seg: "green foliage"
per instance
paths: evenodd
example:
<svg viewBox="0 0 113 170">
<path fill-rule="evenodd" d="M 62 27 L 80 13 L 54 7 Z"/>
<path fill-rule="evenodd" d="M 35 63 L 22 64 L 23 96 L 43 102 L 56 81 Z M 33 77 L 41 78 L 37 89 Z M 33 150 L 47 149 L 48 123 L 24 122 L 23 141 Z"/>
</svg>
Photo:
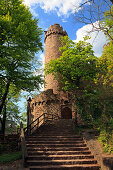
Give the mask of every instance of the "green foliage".
<svg viewBox="0 0 113 170">
<path fill-rule="evenodd" d="M 101 95 L 99 97 L 99 103 L 97 104 L 101 104 L 103 106 L 101 110 L 101 115 L 97 122 L 96 121 L 96 125 L 100 131 L 100 135 L 99 140 L 103 145 L 104 151 L 106 152 L 113 153 L 113 107 L 112 103 L 113 99 L 113 5 L 112 5 L 110 10 L 105 12 L 104 16 L 104 20 L 102 23 L 103 29 L 104 27 L 104 32 L 110 41 L 106 44 L 108 45 L 104 47 L 102 56 L 98 59 L 97 66 L 97 67 L 99 70 L 99 71 L 95 79 L 95 82 L 98 87 L 100 87 L 99 91 Z"/>
<path fill-rule="evenodd" d="M 23 112 L 21 116 L 22 118 L 23 127 L 26 127 L 27 125 L 27 112 Z"/>
<path fill-rule="evenodd" d="M 88 37 L 85 38 L 84 41 L 79 41 L 78 43 L 75 43 L 67 37 L 61 38 L 61 42 L 62 46 L 59 50 L 62 52 L 62 56 L 56 60 L 52 61 L 46 65 L 46 73 L 48 74 L 52 73 L 56 79 L 60 76 L 62 84 L 64 90 L 70 90 L 75 98 L 75 103 L 78 112 L 83 121 L 89 125 L 93 126 L 93 128 L 97 128 L 100 132 L 100 136 L 99 140 L 103 143 L 104 148 L 106 152 L 113 152 L 113 134 L 112 136 L 113 130 L 113 103 L 112 105 L 113 97 L 113 6 L 111 6 L 110 10 L 105 12 L 104 19 L 101 23 L 99 29 L 105 33 L 109 40 L 109 42 L 106 47 L 104 47 L 102 56 L 100 58 L 96 58 L 92 50 L 92 46 L 88 43 L 84 42 Z"/>
<path fill-rule="evenodd" d="M 109 86 L 113 87 L 113 43 L 111 42 L 109 42 L 106 47 L 104 47 L 103 53 L 101 57 L 100 57 L 98 61 L 97 66 L 99 70 L 99 72 L 95 80 L 95 83 L 99 84 L 97 85 L 105 86 Z"/>
<path fill-rule="evenodd" d="M 0 57 L 0 72 L 1 70 L 0 79 L 0 83 L 5 85 L 8 79 L 10 80 L 10 84 L 14 85 L 19 89 L 30 91 L 36 88 L 39 88 L 39 83 L 42 83 L 41 76 L 42 75 L 37 75 L 33 74 L 35 66 L 40 64 L 36 61 L 35 54 L 36 53 L 40 50 L 42 50 L 42 46 L 41 39 L 42 32 L 41 28 L 38 27 L 38 20 L 34 18 L 33 20 L 32 15 L 29 10 L 26 6 L 22 4 L 22 1 L 18 0 L 6 0 L 8 1 L 1 0 L 0 3 L 0 52 L 1 50 Z M 36 63 L 35 65 L 33 64 Z"/>
<path fill-rule="evenodd" d="M 0 157 L 0 164 L 6 163 L 10 163 L 14 162 L 14 161 L 22 158 L 22 153 L 20 152 L 11 152 L 13 153 L 1 154 Z"/>
<path fill-rule="evenodd" d="M 13 133 L 11 132 L 17 130 L 15 129 L 9 128 L 9 121 L 11 125 L 12 124 L 15 124 L 15 128 L 17 124 L 20 124 L 20 122 L 22 119 L 20 115 L 20 112 L 18 104 L 17 104 L 20 99 L 20 90 L 18 93 L 18 89 L 14 86 L 10 85 L 9 92 L 7 96 L 7 98 L 5 102 L 6 106 L 6 133 L 8 132 Z M 0 121 L 1 125 L 2 125 L 4 114 L 4 107 L 3 109 L 0 116 Z M 2 126 L 1 127 L 2 129 Z"/>
<path fill-rule="evenodd" d="M 6 0 L 8 1 L 1 0 L 0 3 L 0 101 L 1 99 L 0 108 L 0 122 L 3 114 L 4 118 L 4 121 L 5 117 L 6 111 L 3 110 L 5 105 L 7 105 L 6 107 L 7 113 L 7 117 L 11 118 L 11 116 L 13 120 L 16 120 L 18 116 L 19 111 L 17 106 L 17 101 L 16 101 L 22 89 L 29 92 L 37 89 L 38 91 L 43 82 L 42 77 L 42 75 L 38 74 L 36 74 L 39 67 L 39 63 L 37 57 L 36 59 L 35 54 L 39 52 L 39 50 L 43 50 L 42 47 L 41 39 L 42 31 L 40 27 L 38 25 L 38 20 L 32 16 L 31 11 L 30 13 L 29 8 L 24 5 L 21 0 Z M 4 124 L 5 121 L 1 123 Z"/>
<path fill-rule="evenodd" d="M 111 41 L 108 46 L 104 48 L 104 51 L 102 57 L 98 58 L 95 57 L 92 50 L 92 46 L 84 41 L 80 41 L 76 44 L 67 37 L 63 37 L 65 38 L 61 38 L 61 41 L 62 47 L 60 47 L 60 51 L 62 52 L 62 56 L 56 60 L 49 61 L 51 62 L 46 65 L 46 75 L 51 73 L 55 76 L 56 80 L 60 75 L 62 84 L 64 90 L 70 90 L 75 98 L 75 103 L 77 110 L 77 111 L 84 122 L 86 124 L 95 128 L 99 129 L 100 133 L 100 139 L 103 143 L 104 147 L 105 147 L 107 152 L 112 152 L 112 136 L 110 132 L 112 131 L 110 120 L 112 119 L 113 107 L 112 103 L 113 97 L 112 79 L 113 71 L 113 67 L 112 69 L 113 62 L 112 58 L 113 54 L 113 49 Z M 108 130 L 105 130 L 107 126 Z"/>
<path fill-rule="evenodd" d="M 100 135 L 98 139 L 99 139 L 99 140 L 103 145 L 104 152 L 113 153 L 113 137 L 111 133 L 111 131 L 106 130 L 102 130 L 100 133 Z"/>
<path fill-rule="evenodd" d="M 56 60 L 54 60 L 50 61 L 50 63 L 46 65 L 46 73 L 48 74 L 52 73 L 55 77 L 56 78 L 60 76 L 61 76 L 61 80 L 63 87 L 64 90 L 71 90 L 75 98 L 75 103 L 78 107 L 78 111 L 83 120 L 88 123 L 92 123 L 93 119 L 95 119 L 99 116 L 98 114 L 92 114 L 92 109 L 94 109 L 93 113 L 95 112 L 96 113 L 96 104 L 98 104 L 97 95 L 98 97 L 98 90 L 96 86 L 94 84 L 94 77 L 95 79 L 98 72 L 98 68 L 96 67 L 97 57 L 94 56 L 94 53 L 90 44 L 84 41 L 80 41 L 77 43 L 75 43 L 67 38 L 69 37 L 63 37 L 65 38 L 61 38 L 61 41 L 62 47 L 60 47 L 60 51 L 62 52 L 62 56 Z M 87 40 L 88 36 L 84 39 Z M 95 105 L 95 110 L 94 108 Z"/>
<path fill-rule="evenodd" d="M 106 35 L 109 39 L 110 40 L 113 42 L 113 4 L 110 9 L 111 10 L 106 11 L 104 15 L 104 20 L 102 22 L 102 26 L 104 29 L 103 30 Z"/>
<path fill-rule="evenodd" d="M 91 82 L 94 78 L 96 74 L 97 71 L 96 66 L 96 62 L 97 58 L 94 55 L 94 53 L 90 44 L 84 41 L 80 41 L 77 43 L 75 43 L 66 36 L 65 37 L 61 37 L 61 41 L 62 47 L 60 47 L 60 51 L 62 52 L 62 56 L 59 58 L 55 60 L 51 60 L 49 64 L 46 65 L 46 74 L 50 74 L 51 72 L 57 79 L 60 75 L 62 77 L 61 81 L 65 90 L 69 90 L 82 89 L 86 87 L 85 82 L 85 81 L 89 81 Z M 88 83 L 87 84 L 88 86 Z"/>
</svg>

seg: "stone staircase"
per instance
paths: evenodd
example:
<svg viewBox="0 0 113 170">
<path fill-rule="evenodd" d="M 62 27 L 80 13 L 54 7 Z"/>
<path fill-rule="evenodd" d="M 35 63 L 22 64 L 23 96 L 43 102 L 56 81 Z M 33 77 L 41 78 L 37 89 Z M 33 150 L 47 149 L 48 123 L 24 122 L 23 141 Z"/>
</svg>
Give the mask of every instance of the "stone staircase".
<svg viewBox="0 0 113 170">
<path fill-rule="evenodd" d="M 99 170 L 99 166 L 90 151 L 82 137 L 82 136 L 74 134 L 73 121 L 71 120 L 54 120 L 43 126 L 39 128 L 39 130 L 34 134 L 26 139 L 27 148 L 28 152 L 28 157 L 26 163 L 26 164 L 30 170 L 38 170 L 42 169 L 47 170 L 66 169 L 83 170 L 81 169 L 92 170 Z"/>
</svg>

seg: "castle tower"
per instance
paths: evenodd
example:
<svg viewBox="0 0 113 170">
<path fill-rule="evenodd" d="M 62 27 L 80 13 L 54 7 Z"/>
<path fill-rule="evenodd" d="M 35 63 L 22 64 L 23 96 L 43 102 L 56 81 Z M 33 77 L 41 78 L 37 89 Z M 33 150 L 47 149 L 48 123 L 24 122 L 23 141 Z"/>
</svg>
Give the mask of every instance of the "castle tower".
<svg viewBox="0 0 113 170">
<path fill-rule="evenodd" d="M 59 24 L 55 24 L 50 26 L 48 31 L 45 31 L 45 64 L 46 64 L 52 60 L 56 59 L 61 56 L 61 52 L 59 50 L 60 45 L 61 47 L 61 43 L 59 39 L 62 36 L 66 36 L 67 34 Z M 51 89 L 53 89 L 53 93 L 57 94 L 60 89 L 60 86 L 58 81 L 56 80 L 54 80 L 54 76 L 51 74 L 45 76 L 45 86 L 44 90 Z"/>
<path fill-rule="evenodd" d="M 65 119 L 75 119 L 75 109 L 73 100 L 70 92 L 65 92 L 61 90 L 60 84 L 58 80 L 54 80 L 54 76 L 52 76 L 51 74 L 45 76 L 45 80 L 46 82 L 44 91 L 40 94 L 35 96 L 35 97 L 28 100 L 28 109 L 27 113 L 28 117 L 28 124 L 29 124 L 35 120 L 41 115 L 44 113 L 46 113 L 50 115 L 54 115 L 55 119 L 60 119 L 58 118 Z M 45 31 L 45 64 L 46 64 L 52 60 L 56 59 L 62 55 L 60 51 L 59 50 L 60 45 L 61 47 L 61 43 L 59 39 L 62 36 L 66 36 L 67 34 L 59 24 L 55 24 L 50 26 L 48 31 Z"/>
</svg>

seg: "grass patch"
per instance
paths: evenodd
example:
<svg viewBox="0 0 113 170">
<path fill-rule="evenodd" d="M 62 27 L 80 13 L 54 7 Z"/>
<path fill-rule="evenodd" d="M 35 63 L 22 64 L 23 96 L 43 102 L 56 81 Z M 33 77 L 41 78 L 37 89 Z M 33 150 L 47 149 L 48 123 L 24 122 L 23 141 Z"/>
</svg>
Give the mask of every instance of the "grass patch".
<svg viewBox="0 0 113 170">
<path fill-rule="evenodd" d="M 1 154 L 0 157 L 0 164 L 6 163 L 10 163 L 14 162 L 14 161 L 22 158 L 22 152 L 11 152 L 13 153 Z"/>
</svg>

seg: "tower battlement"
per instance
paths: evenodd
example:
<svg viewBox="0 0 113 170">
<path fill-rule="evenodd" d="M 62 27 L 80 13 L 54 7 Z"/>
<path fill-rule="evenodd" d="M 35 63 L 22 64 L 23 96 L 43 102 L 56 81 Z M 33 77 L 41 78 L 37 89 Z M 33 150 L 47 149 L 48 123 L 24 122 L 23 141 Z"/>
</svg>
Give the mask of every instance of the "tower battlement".
<svg viewBox="0 0 113 170">
<path fill-rule="evenodd" d="M 52 34 L 59 34 L 65 36 L 67 35 L 67 33 L 64 29 L 63 31 L 62 25 L 61 27 L 59 24 L 53 24 L 55 25 L 50 25 L 49 30 L 47 31 L 45 31 L 45 41 L 46 39 L 46 38 Z"/>
</svg>

